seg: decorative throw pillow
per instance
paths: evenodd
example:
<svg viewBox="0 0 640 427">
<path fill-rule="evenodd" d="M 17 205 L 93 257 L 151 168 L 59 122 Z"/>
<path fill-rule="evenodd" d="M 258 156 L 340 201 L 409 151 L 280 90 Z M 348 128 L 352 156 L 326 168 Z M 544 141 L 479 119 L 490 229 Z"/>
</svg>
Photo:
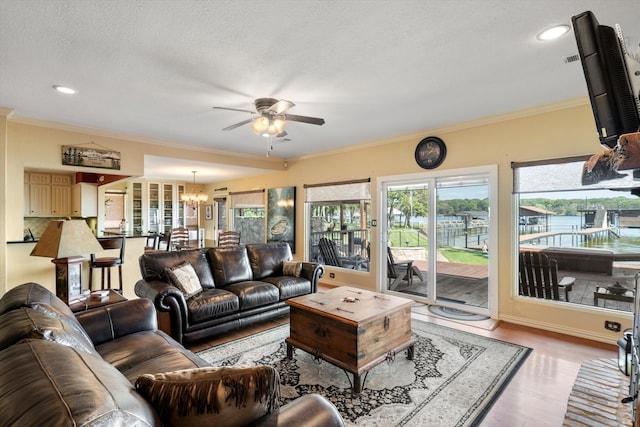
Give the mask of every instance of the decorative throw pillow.
<svg viewBox="0 0 640 427">
<path fill-rule="evenodd" d="M 279 375 L 273 367 L 263 365 L 248 367 L 220 367 L 200 368 L 153 374 L 145 374 L 138 377 L 135 384 L 136 388 L 158 412 L 164 426 L 171 427 L 183 426 L 193 427 L 222 425 L 229 426 L 245 426 L 278 408 L 279 394 Z"/>
<path fill-rule="evenodd" d="M 302 263 L 300 262 L 288 261 L 284 261 L 283 264 L 283 275 L 288 276 L 294 276 L 299 277 L 301 273 L 302 267 Z"/>
<path fill-rule="evenodd" d="M 184 294 L 187 299 L 201 292 L 202 288 L 200 281 L 193 267 L 190 263 L 186 262 L 171 268 L 167 267 L 165 270 L 170 282 L 180 290 Z"/>
</svg>

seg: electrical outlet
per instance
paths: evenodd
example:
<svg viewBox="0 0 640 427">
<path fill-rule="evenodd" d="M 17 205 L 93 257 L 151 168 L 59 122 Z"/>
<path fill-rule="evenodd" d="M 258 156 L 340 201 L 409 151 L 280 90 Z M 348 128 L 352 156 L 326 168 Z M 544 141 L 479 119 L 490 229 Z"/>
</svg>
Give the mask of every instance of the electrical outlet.
<svg viewBox="0 0 640 427">
<path fill-rule="evenodd" d="M 621 325 L 619 322 L 611 321 L 605 321 L 605 326 L 604 324 L 605 329 L 615 332 L 620 332 L 621 330 Z"/>
<path fill-rule="evenodd" d="M 335 273 L 331 272 L 329 275 L 329 277 L 333 279 L 334 277 L 335 279 Z"/>
</svg>

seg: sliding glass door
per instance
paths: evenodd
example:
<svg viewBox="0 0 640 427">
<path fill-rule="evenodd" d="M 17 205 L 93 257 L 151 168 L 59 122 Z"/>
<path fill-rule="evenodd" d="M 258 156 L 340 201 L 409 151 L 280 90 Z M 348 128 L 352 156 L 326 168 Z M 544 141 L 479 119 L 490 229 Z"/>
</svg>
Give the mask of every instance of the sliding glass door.
<svg viewBox="0 0 640 427">
<path fill-rule="evenodd" d="M 427 303 L 453 307 L 476 313 L 491 315 L 492 300 L 498 294 L 492 290 L 491 271 L 495 271 L 496 260 L 492 259 L 490 254 L 496 252 L 495 220 L 490 213 L 495 212 L 496 172 L 496 167 L 484 167 L 453 171 L 441 174 L 429 173 L 380 178 L 379 184 L 385 212 L 379 216 L 384 219 L 380 230 L 380 259 L 386 259 L 386 266 L 381 269 L 383 289 Z"/>
</svg>

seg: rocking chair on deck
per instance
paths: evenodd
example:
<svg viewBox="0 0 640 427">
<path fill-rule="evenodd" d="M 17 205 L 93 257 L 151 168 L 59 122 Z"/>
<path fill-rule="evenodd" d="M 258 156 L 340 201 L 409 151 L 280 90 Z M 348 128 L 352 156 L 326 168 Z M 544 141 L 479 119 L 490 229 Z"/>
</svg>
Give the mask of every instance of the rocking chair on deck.
<svg viewBox="0 0 640 427">
<path fill-rule="evenodd" d="M 405 260 L 397 262 L 394 259 L 390 248 L 388 246 L 387 251 L 387 262 L 388 260 L 387 273 L 389 284 L 388 289 L 391 290 L 395 289 L 402 281 L 406 281 L 410 287 L 413 283 L 413 277 L 414 275 L 418 276 L 421 282 L 424 282 L 422 273 L 417 266 L 413 265 L 413 260 Z"/>
<path fill-rule="evenodd" d="M 318 245 L 324 264 L 327 265 L 358 270 L 362 267 L 367 267 L 368 260 L 365 259 L 359 256 L 349 257 L 340 256 L 337 248 L 335 242 L 327 238 L 320 238 Z"/>
<path fill-rule="evenodd" d="M 560 289 L 564 289 L 566 302 L 569 302 L 569 293 L 575 281 L 574 277 L 565 277 L 558 281 L 558 272 L 557 261 L 553 259 L 549 259 L 547 255 L 540 252 L 530 251 L 522 251 L 519 256 L 520 261 L 519 266 L 519 291 L 521 295 L 553 300 L 560 300 Z"/>
</svg>

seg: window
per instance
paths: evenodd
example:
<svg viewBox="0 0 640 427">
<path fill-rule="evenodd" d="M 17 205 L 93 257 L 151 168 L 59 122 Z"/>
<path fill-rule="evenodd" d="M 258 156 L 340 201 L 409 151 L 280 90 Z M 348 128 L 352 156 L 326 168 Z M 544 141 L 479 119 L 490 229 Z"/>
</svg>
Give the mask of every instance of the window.
<svg viewBox="0 0 640 427">
<path fill-rule="evenodd" d="M 307 252 L 310 260 L 338 267 L 368 271 L 370 267 L 369 263 L 370 219 L 370 179 L 353 181 L 310 185 L 305 185 L 305 200 L 308 216 L 308 228 L 310 232 Z M 333 248 L 335 257 L 325 252 L 324 257 L 319 244 L 322 238 L 328 243 L 328 247 Z"/>
<path fill-rule="evenodd" d="M 514 164 L 514 195 L 518 208 L 518 239 L 519 257 L 524 253 L 534 253 L 542 254 L 558 267 L 558 281 L 568 277 L 576 279 L 568 286 L 560 286 L 559 301 L 631 312 L 636 273 L 640 272 L 640 199 L 630 191 L 635 185 L 631 174 L 589 185 L 582 185 L 582 175 L 585 158 L 572 158 L 540 162 Z M 528 294 L 519 286 L 518 294 Z M 614 289 L 624 286 L 628 291 Z"/>
<path fill-rule="evenodd" d="M 231 219 L 230 230 L 236 231 L 240 232 L 240 244 L 253 243 L 260 243 L 265 242 L 265 227 L 264 229 L 265 213 L 264 190 L 257 191 L 235 192 L 229 192 L 229 207 L 231 211 Z"/>
</svg>

